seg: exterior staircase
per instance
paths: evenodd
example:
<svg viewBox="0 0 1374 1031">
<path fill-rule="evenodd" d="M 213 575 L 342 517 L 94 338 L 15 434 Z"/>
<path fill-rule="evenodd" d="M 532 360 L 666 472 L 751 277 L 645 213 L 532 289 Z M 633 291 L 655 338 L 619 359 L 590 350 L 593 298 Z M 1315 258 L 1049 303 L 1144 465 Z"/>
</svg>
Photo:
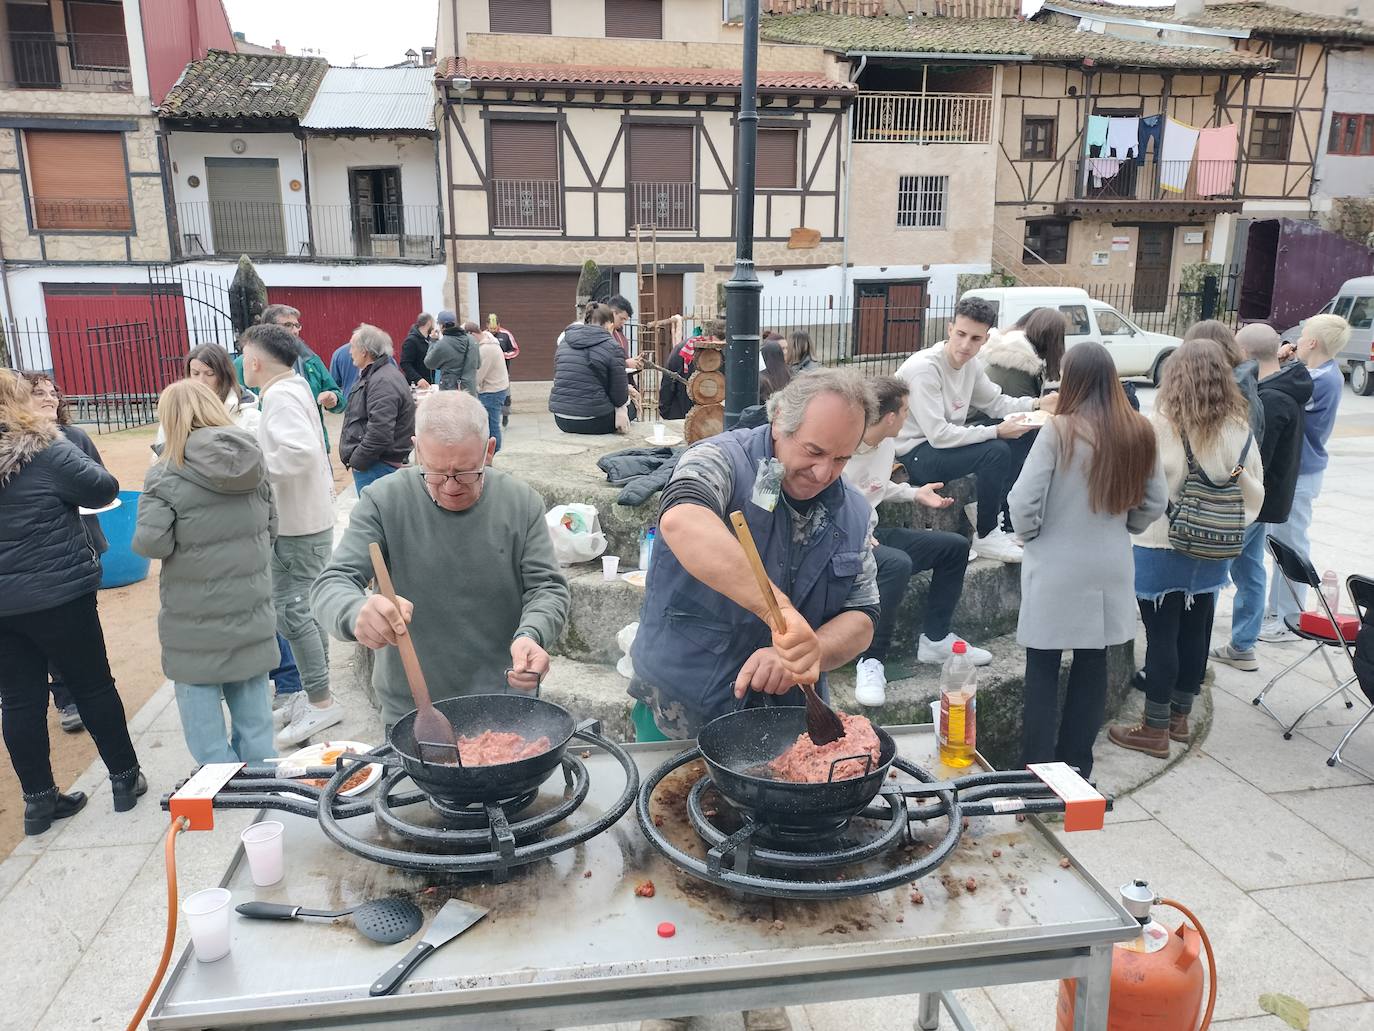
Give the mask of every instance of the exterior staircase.
<svg viewBox="0 0 1374 1031">
<path fill-rule="evenodd" d="M 1025 246 L 1024 242 L 1000 226 L 994 225 L 992 245 L 992 264 L 1012 276 L 1023 286 L 1062 287 L 1075 285 L 1067 282 L 1059 267 L 1049 264 L 1036 252 Z"/>
</svg>

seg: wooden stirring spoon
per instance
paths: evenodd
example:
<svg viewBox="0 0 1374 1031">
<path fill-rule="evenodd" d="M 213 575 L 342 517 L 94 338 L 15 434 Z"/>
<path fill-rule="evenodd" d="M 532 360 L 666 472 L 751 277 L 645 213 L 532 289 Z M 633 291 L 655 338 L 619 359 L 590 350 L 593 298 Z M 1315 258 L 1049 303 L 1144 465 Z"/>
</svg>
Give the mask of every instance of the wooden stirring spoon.
<svg viewBox="0 0 1374 1031">
<path fill-rule="evenodd" d="M 784 633 L 786 625 L 748 524 L 742 512 L 736 511 L 729 515 L 737 537 L 745 553 L 769 611 L 773 625 L 778 633 Z M 845 736 L 844 726 L 838 715 L 819 696 L 814 685 L 800 684 L 806 699 L 806 724 L 808 736 L 816 746 L 823 746 Z"/>
<path fill-rule="evenodd" d="M 413 731 L 419 757 L 423 762 L 445 765 L 454 765 L 459 762 L 457 739 L 451 723 L 432 703 L 425 679 L 410 633 L 399 636 L 397 645 L 416 709 Z M 370 542 L 369 550 L 378 589 L 399 610 L 396 594 L 379 543 Z"/>
</svg>

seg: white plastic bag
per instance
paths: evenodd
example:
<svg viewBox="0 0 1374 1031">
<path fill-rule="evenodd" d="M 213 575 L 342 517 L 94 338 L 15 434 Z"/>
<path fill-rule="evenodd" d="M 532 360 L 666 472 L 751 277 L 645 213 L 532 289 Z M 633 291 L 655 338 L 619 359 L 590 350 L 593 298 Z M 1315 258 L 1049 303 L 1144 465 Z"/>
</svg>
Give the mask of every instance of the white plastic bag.
<svg viewBox="0 0 1374 1031">
<path fill-rule="evenodd" d="M 640 624 L 636 620 L 622 628 L 616 635 L 616 643 L 623 654 L 616 664 L 617 671 L 627 679 L 631 679 L 635 676 L 630 652 Z"/>
<path fill-rule="evenodd" d="M 564 566 L 590 561 L 600 556 L 607 548 L 606 538 L 600 527 L 598 512 L 594 506 L 582 504 L 567 504 L 553 507 L 546 514 L 546 521 L 557 561 Z"/>
</svg>

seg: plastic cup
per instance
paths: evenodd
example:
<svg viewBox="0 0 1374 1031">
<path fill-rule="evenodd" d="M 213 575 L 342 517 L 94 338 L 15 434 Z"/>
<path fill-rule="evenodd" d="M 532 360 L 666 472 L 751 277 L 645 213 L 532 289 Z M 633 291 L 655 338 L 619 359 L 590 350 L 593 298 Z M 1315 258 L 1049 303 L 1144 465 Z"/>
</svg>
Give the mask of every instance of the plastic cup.
<svg viewBox="0 0 1374 1031">
<path fill-rule="evenodd" d="M 283 843 L 283 824 L 277 821 L 263 821 L 252 825 L 241 833 L 241 838 L 249 864 L 253 882 L 256 886 L 263 887 L 276 884 L 282 879 L 284 870 Z"/>
<path fill-rule="evenodd" d="M 931 711 L 931 721 L 937 731 L 940 723 L 940 708 L 941 704 L 939 698 L 930 703 Z"/>
<path fill-rule="evenodd" d="M 196 892 L 186 898 L 182 904 L 182 911 L 186 919 L 197 960 L 201 962 L 213 962 L 221 959 L 230 952 L 230 910 L 231 892 L 222 888 L 212 888 Z"/>
<path fill-rule="evenodd" d="M 666 436 L 664 423 L 654 423 L 653 438 L 656 441 L 662 441 Z"/>
<path fill-rule="evenodd" d="M 618 573 L 619 555 L 602 555 L 603 576 L 603 580 L 608 581 L 614 581 L 617 577 Z"/>
</svg>

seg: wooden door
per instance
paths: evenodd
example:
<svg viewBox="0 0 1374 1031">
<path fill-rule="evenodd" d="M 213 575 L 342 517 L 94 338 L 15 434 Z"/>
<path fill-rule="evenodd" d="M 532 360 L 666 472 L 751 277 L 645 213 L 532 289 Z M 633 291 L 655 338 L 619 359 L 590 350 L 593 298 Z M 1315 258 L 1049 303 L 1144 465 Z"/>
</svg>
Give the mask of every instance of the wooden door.
<svg viewBox="0 0 1374 1031">
<path fill-rule="evenodd" d="M 483 273 L 478 276 L 478 301 L 482 325 L 486 325 L 488 315 L 494 313 L 502 324 L 514 334 L 520 345 L 521 355 L 508 364 L 512 380 L 551 380 L 553 375 L 553 358 L 557 337 L 575 320 L 578 273 L 549 272 L 545 273 Z"/>
<path fill-rule="evenodd" d="M 394 254 L 404 255 L 404 230 L 400 182 L 400 171 L 397 166 L 373 169 L 355 169 L 350 171 L 350 192 L 355 250 L 357 256 L 390 256 Z M 373 235 L 382 234 L 388 236 L 387 246 L 380 251 L 373 246 Z"/>
<path fill-rule="evenodd" d="M 659 274 L 657 278 L 656 297 L 650 278 L 646 275 L 640 275 L 637 315 L 641 326 L 656 320 L 668 319 L 677 314 L 684 314 L 684 278 L 682 274 Z M 660 364 L 666 363 L 672 347 L 671 330 L 668 326 L 655 331 L 641 331 L 641 336 L 636 342 L 636 351 L 651 350 Z"/>
<path fill-rule="evenodd" d="M 913 282 L 867 282 L 857 284 L 857 299 L 855 315 L 855 350 L 858 355 L 906 354 L 921 348 L 927 299 L 925 281 Z"/>
<path fill-rule="evenodd" d="M 1134 285 L 1133 308 L 1135 312 L 1162 312 L 1166 309 L 1172 255 L 1173 227 L 1142 225 L 1139 229 Z"/>
</svg>

